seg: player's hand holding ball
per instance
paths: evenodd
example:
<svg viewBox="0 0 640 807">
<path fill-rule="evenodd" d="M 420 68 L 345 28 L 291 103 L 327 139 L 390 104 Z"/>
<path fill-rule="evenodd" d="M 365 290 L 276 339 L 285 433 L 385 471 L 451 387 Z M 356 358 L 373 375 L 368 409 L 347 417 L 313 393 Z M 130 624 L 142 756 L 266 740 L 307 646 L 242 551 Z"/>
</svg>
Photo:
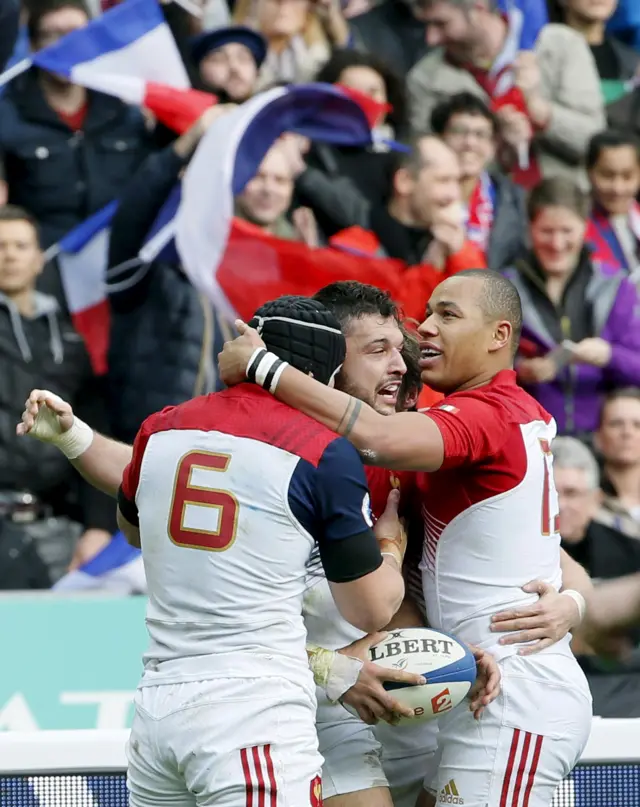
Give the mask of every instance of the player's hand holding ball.
<svg viewBox="0 0 640 807">
<path fill-rule="evenodd" d="M 225 342 L 222 352 L 218 354 L 218 360 L 220 375 L 224 383 L 228 386 L 233 386 L 246 380 L 246 370 L 252 356 L 257 348 L 265 348 L 265 344 L 257 331 L 239 319 L 235 321 L 235 327 L 240 335 L 231 341 Z"/>
<path fill-rule="evenodd" d="M 383 686 L 384 681 L 405 684 L 411 686 L 419 686 L 427 682 L 423 676 L 398 669 L 387 669 L 370 661 L 370 648 L 385 638 L 388 634 L 381 632 L 364 637 L 337 652 L 364 662 L 356 683 L 340 698 L 343 704 L 351 707 L 366 724 L 373 725 L 382 720 L 394 725 L 401 717 L 414 718 L 414 709 L 398 701 Z"/>
</svg>

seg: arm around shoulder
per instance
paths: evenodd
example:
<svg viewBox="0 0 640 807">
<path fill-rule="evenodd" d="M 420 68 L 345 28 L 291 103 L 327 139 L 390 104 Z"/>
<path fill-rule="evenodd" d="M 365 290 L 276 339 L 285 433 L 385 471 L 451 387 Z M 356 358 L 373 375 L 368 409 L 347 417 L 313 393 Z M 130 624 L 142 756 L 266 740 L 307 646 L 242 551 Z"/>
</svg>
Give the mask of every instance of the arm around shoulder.
<svg viewBox="0 0 640 807">
<path fill-rule="evenodd" d="M 438 426 L 429 418 L 417 413 L 401 413 L 389 416 L 383 416 L 361 401 L 345 393 L 321 384 L 310 377 L 289 366 L 281 374 L 275 393 L 277 398 L 307 414 L 348 439 L 368 464 L 379 465 L 390 469 L 435 471 L 441 466 L 444 453 L 443 440 Z"/>
</svg>

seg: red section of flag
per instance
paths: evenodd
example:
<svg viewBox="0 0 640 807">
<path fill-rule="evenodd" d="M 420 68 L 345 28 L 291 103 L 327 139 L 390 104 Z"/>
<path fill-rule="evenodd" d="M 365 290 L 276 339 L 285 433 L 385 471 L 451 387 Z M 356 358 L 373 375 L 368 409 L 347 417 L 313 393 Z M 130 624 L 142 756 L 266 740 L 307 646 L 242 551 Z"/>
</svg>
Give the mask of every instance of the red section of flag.
<svg viewBox="0 0 640 807">
<path fill-rule="evenodd" d="M 279 239 L 244 221 L 234 219 L 226 251 L 217 272 L 217 281 L 235 310 L 245 320 L 251 317 L 256 308 L 268 301 L 283 295 L 297 295 L 310 296 L 324 286 L 335 281 L 352 280 L 376 286 L 387 291 L 401 307 L 406 317 L 422 322 L 427 302 L 434 288 L 447 277 L 464 269 L 487 267 L 481 252 L 474 244 L 467 242 L 460 252 L 449 259 L 443 272 L 427 264 L 409 267 L 399 259 L 368 257 L 330 248 L 312 249 L 302 242 Z"/>
<path fill-rule="evenodd" d="M 226 251 L 218 271 L 217 280 L 234 308 L 242 318 L 250 318 L 257 307 L 269 300 L 288 294 L 310 296 L 329 283 L 340 280 L 354 280 L 378 286 L 389 291 L 396 299 L 401 293 L 401 279 L 406 267 L 400 260 L 363 258 L 330 248 L 312 249 L 301 242 L 278 239 L 245 222 L 234 219 Z"/>
<path fill-rule="evenodd" d="M 180 135 L 186 132 L 199 118 L 207 109 L 216 104 L 218 100 L 216 96 L 212 94 L 192 89 L 177 89 L 167 85 L 148 82 L 146 86 L 146 91 L 143 106 L 153 113 L 158 120 Z"/>
<path fill-rule="evenodd" d="M 71 318 L 76 331 L 82 336 L 89 355 L 94 372 L 98 375 L 104 375 L 107 371 L 107 359 L 110 330 L 110 309 L 106 299 L 90 307 L 72 314 Z"/>
<path fill-rule="evenodd" d="M 368 95 L 350 87 L 340 84 L 335 85 L 340 88 L 344 93 L 347 96 L 361 107 L 371 128 L 375 127 L 383 122 L 385 117 L 393 108 L 390 104 L 377 101 Z"/>
</svg>

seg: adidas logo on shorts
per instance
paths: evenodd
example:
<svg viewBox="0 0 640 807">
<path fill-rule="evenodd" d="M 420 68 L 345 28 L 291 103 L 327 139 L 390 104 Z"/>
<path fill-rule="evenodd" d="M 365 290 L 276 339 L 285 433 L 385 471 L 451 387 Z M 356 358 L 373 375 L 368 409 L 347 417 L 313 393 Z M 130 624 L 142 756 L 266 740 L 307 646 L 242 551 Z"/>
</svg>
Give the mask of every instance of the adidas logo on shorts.
<svg viewBox="0 0 640 807">
<path fill-rule="evenodd" d="M 440 792 L 438 798 L 438 803 L 457 805 L 464 805 L 464 800 L 460 797 L 454 780 L 452 779 Z"/>
</svg>

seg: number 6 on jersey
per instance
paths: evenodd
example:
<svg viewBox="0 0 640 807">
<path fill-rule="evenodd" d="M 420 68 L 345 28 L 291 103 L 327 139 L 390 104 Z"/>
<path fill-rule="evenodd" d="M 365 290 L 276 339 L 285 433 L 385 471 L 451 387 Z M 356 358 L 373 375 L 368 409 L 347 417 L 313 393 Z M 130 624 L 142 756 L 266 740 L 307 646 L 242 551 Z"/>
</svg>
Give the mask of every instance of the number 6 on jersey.
<svg viewBox="0 0 640 807">
<path fill-rule="evenodd" d="M 168 526 L 168 535 L 174 544 L 189 548 L 213 551 L 226 551 L 234 543 L 236 536 L 239 506 L 237 499 L 231 492 L 213 486 L 213 473 L 226 471 L 231 460 L 231 455 L 202 451 L 191 451 L 184 455 L 179 462 L 174 483 Z"/>
</svg>

